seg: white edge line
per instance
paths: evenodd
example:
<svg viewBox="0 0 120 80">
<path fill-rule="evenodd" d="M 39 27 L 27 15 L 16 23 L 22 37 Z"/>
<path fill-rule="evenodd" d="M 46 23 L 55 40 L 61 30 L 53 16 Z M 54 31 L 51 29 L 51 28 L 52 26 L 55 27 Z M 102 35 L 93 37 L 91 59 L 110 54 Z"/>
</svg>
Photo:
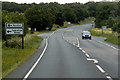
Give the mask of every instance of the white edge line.
<svg viewBox="0 0 120 80">
<path fill-rule="evenodd" d="M 105 71 L 98 65 L 95 66 L 103 73 L 105 73 Z"/>
<path fill-rule="evenodd" d="M 79 47 L 79 39 L 77 38 L 78 43 L 77 47 Z"/>
<path fill-rule="evenodd" d="M 96 41 L 98 42 L 105 45 L 117 50 L 120 50 L 112 46 L 101 41 Z M 94 40 L 95 40 L 95 39 L 94 38 Z"/>
<path fill-rule="evenodd" d="M 42 53 L 38 59 L 37 60 L 29 71 L 25 76 L 23 80 L 26 80 L 35 68 L 43 56 L 47 48 L 48 44 L 47 39 L 55 33 L 53 32 L 46 40 L 46 44 L 44 49 Z"/>
</svg>

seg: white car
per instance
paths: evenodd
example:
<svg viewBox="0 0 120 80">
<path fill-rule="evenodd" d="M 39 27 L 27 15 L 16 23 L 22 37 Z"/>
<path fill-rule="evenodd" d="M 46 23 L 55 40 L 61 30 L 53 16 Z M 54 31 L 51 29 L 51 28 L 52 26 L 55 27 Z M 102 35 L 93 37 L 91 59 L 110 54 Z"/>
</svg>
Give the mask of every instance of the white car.
<svg viewBox="0 0 120 80">
<path fill-rule="evenodd" d="M 88 31 L 83 31 L 82 34 L 82 39 L 90 39 L 91 41 L 91 33 Z"/>
</svg>

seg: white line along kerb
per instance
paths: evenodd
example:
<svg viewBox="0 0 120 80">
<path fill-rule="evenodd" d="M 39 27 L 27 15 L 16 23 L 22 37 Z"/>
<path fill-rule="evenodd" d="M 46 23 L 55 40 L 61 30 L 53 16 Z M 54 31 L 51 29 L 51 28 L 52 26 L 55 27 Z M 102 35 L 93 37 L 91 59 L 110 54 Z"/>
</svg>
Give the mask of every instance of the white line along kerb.
<svg viewBox="0 0 120 80">
<path fill-rule="evenodd" d="M 80 43 L 79 45 L 79 39 L 77 38 L 78 43 L 77 47 L 79 47 Z"/>
<path fill-rule="evenodd" d="M 105 45 L 117 50 L 120 50 L 112 46 L 101 41 L 96 41 L 98 42 Z"/>
<path fill-rule="evenodd" d="M 48 45 L 48 41 L 47 41 L 49 37 L 53 35 L 54 33 L 54 32 L 46 39 L 44 40 L 46 40 L 46 44 L 44 49 L 42 53 L 37 60 L 29 71 L 25 76 L 23 80 L 26 80 L 35 68 L 43 56 L 46 50 Z"/>
</svg>

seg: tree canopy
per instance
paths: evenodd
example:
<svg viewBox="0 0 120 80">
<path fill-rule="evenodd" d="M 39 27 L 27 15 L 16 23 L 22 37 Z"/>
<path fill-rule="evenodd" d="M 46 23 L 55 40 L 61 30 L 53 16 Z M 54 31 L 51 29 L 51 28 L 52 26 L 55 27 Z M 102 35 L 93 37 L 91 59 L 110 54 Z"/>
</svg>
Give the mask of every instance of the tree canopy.
<svg viewBox="0 0 120 80">
<path fill-rule="evenodd" d="M 85 4 L 79 3 L 72 3 L 60 4 L 56 2 L 46 3 L 41 3 L 37 4 L 35 3 L 29 4 L 23 3 L 25 4 L 20 4 L 12 2 L 3 2 L 2 6 L 3 11 L 2 16 L 3 38 L 4 40 L 5 26 L 5 22 L 24 22 L 25 24 L 25 32 L 27 32 L 27 27 L 31 27 L 32 29 L 37 28 L 37 31 L 45 30 L 47 26 L 48 28 L 49 26 L 49 31 L 52 28 L 53 24 L 57 24 L 58 25 L 63 26 L 63 23 L 66 21 L 73 23 L 78 23 L 82 20 L 83 20 L 88 17 L 95 17 L 96 20 L 95 21 L 96 27 L 101 28 L 101 26 L 106 26 L 113 29 L 115 31 L 120 32 L 120 2 L 89 2 Z"/>
</svg>

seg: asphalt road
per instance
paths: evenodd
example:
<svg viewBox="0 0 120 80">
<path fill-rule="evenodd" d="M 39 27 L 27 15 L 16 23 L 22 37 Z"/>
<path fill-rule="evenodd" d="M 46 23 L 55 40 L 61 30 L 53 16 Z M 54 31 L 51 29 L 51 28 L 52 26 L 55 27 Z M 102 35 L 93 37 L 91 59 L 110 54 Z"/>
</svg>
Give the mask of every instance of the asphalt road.
<svg viewBox="0 0 120 80">
<path fill-rule="evenodd" d="M 28 78 L 78 78 L 78 80 L 82 80 L 83 78 L 87 80 L 96 80 L 98 79 L 103 80 L 103 79 L 107 80 L 111 80 L 118 77 L 118 47 L 115 45 L 108 43 L 104 42 L 104 39 L 106 38 L 100 37 L 96 37 L 92 36 L 92 40 L 82 40 L 81 37 L 81 33 L 83 30 L 87 30 L 91 29 L 91 25 L 89 24 L 85 25 L 80 25 L 67 28 L 58 30 L 51 34 L 52 35 L 45 33 L 47 34 L 38 35 L 44 37 L 46 40 L 46 45 L 42 53 L 39 49 L 37 53 L 40 53 L 41 56 L 40 56 L 30 68 L 30 69 L 23 71 L 26 71 L 22 77 Z M 14 72 L 12 76 L 18 75 L 20 75 L 16 73 L 21 70 L 16 70 L 18 71 Z M 64 79 L 60 79 L 62 80 Z"/>
<path fill-rule="evenodd" d="M 108 43 L 103 44 L 104 42 L 104 38 L 102 38 L 92 37 L 92 40 L 82 40 L 81 37 L 81 32 L 84 30 L 88 30 L 92 27 L 91 26 L 90 24 L 86 25 L 80 25 L 64 29 L 59 30 L 53 33 L 47 40 L 48 44 L 43 56 L 42 57 L 42 58 L 38 63 L 36 66 L 29 75 L 28 78 L 107 78 L 105 77 L 109 78 L 109 80 L 112 78 L 117 78 L 118 76 L 117 72 L 118 70 L 118 52 L 117 48 L 110 44 L 112 46 L 104 45 Z M 101 41 L 101 43 L 99 42 L 97 41 Z M 112 48 L 113 47 L 115 48 Z"/>
</svg>

